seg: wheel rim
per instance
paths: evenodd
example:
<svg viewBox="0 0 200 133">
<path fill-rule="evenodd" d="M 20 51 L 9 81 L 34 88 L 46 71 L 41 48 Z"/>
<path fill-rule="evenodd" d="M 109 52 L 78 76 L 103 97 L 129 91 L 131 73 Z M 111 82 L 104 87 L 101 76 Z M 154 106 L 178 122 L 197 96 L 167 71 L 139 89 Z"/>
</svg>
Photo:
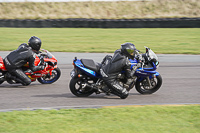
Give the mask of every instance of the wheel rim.
<svg viewBox="0 0 200 133">
<path fill-rule="evenodd" d="M 91 88 L 87 87 L 84 81 L 80 80 L 78 80 L 75 85 L 75 89 L 78 94 L 87 94 L 91 92 L 92 92 Z M 88 82 L 88 84 L 89 84 L 89 83 Z"/>
<path fill-rule="evenodd" d="M 41 76 L 42 80 L 47 81 L 51 81 L 55 79 L 56 79 L 56 78 L 58 74 L 59 73 L 55 70 L 52 70 L 52 75 L 48 74 L 42 77 Z"/>
<path fill-rule="evenodd" d="M 157 78 L 152 78 L 151 80 L 150 78 L 150 83 L 151 81 L 152 88 L 149 87 L 146 79 L 145 79 L 142 81 L 140 83 L 141 90 L 146 91 L 148 91 L 149 89 L 149 91 L 154 89 L 156 86 L 158 82 Z"/>
</svg>

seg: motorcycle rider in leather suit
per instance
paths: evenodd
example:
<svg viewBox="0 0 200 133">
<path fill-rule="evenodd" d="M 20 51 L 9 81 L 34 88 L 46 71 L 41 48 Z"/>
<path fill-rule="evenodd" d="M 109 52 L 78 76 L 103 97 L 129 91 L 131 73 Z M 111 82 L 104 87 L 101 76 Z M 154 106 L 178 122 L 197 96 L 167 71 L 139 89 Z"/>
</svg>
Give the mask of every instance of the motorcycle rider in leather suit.
<svg viewBox="0 0 200 133">
<path fill-rule="evenodd" d="M 5 76 L 6 79 L 12 79 L 16 81 L 18 84 L 18 82 L 25 86 L 29 85 L 31 83 L 31 79 L 23 72 L 22 68 L 28 61 L 30 69 L 34 72 L 35 71 L 42 70 L 46 67 L 44 66 L 35 66 L 34 61 L 35 61 L 36 53 L 38 53 L 40 49 L 41 45 L 41 39 L 37 37 L 33 36 L 29 39 L 28 44 L 28 45 L 25 43 L 21 44 L 17 49 L 13 51 L 8 55 L 4 58 L 4 62 L 5 66 L 8 71 L 8 72 Z"/>
<path fill-rule="evenodd" d="M 112 89 L 112 93 L 118 96 L 122 99 L 126 99 L 129 94 L 129 92 L 122 86 L 119 83 L 116 79 L 119 74 L 120 74 L 122 70 L 125 70 L 125 74 L 128 78 L 132 77 L 135 72 L 130 69 L 131 68 L 131 64 L 129 60 L 130 59 L 134 59 L 135 55 L 136 49 L 135 45 L 131 43 L 125 43 L 121 45 L 121 49 L 116 50 L 112 58 L 109 58 L 109 60 L 107 60 L 105 64 L 102 64 L 102 66 L 100 70 L 100 72 L 102 76 L 102 78 L 107 86 Z"/>
</svg>

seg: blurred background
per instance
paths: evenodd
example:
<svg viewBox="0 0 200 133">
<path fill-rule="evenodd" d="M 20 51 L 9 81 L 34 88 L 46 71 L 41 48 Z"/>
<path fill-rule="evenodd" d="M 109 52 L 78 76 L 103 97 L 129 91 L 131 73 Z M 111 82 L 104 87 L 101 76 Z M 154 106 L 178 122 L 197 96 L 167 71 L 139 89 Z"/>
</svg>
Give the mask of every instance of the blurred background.
<svg viewBox="0 0 200 133">
<path fill-rule="evenodd" d="M 117 0 L 0 0 L 0 19 L 55 19 L 78 18 L 83 18 L 106 19 L 126 19 L 149 18 L 175 18 L 190 17 L 188 18 L 200 17 L 200 0 L 136 0 L 130 0 L 125 1 Z"/>
<path fill-rule="evenodd" d="M 136 44 L 138 49 L 144 49 L 143 46 L 147 46 L 153 49 L 156 53 L 167 54 L 200 54 L 200 49 L 199 45 L 200 39 L 200 0 L 127 0 L 125 1 L 115 0 L 48 0 L 0 0 L 0 28 L 0 41 L 1 45 L 0 50 L 13 50 L 18 47 L 18 45 L 25 41 L 33 35 L 38 36 L 44 41 L 42 47 L 51 51 L 68 52 L 106 52 L 113 53 L 122 43 L 129 42 Z"/>
</svg>

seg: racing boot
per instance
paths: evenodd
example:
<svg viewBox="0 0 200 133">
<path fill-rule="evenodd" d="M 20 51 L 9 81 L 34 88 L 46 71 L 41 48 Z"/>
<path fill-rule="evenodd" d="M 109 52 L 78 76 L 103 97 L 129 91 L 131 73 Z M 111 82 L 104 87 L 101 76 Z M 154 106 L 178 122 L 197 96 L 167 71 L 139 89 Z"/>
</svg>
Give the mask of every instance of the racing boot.
<svg viewBox="0 0 200 133">
<path fill-rule="evenodd" d="M 127 90 L 127 93 L 123 93 L 123 94 L 118 92 L 114 90 L 113 89 L 111 93 L 118 96 L 122 99 L 126 99 L 127 98 L 129 94 Z"/>
<path fill-rule="evenodd" d="M 126 99 L 128 97 L 129 93 L 126 89 L 122 87 L 119 83 L 115 81 L 114 84 L 110 85 L 112 86 L 112 93 L 118 96 L 122 99 Z"/>
</svg>

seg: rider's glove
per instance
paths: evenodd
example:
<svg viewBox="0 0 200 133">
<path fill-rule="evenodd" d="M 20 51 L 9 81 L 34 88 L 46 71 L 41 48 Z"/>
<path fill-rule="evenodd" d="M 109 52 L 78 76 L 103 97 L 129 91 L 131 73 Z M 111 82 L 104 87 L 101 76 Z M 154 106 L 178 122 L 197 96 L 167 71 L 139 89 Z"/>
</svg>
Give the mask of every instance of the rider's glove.
<svg viewBox="0 0 200 133">
<path fill-rule="evenodd" d="M 44 70 L 46 68 L 46 64 L 45 64 L 41 66 L 40 65 L 41 70 Z"/>
<path fill-rule="evenodd" d="M 45 68 L 45 66 L 39 66 L 40 68 L 40 70 L 44 70 Z"/>
</svg>

